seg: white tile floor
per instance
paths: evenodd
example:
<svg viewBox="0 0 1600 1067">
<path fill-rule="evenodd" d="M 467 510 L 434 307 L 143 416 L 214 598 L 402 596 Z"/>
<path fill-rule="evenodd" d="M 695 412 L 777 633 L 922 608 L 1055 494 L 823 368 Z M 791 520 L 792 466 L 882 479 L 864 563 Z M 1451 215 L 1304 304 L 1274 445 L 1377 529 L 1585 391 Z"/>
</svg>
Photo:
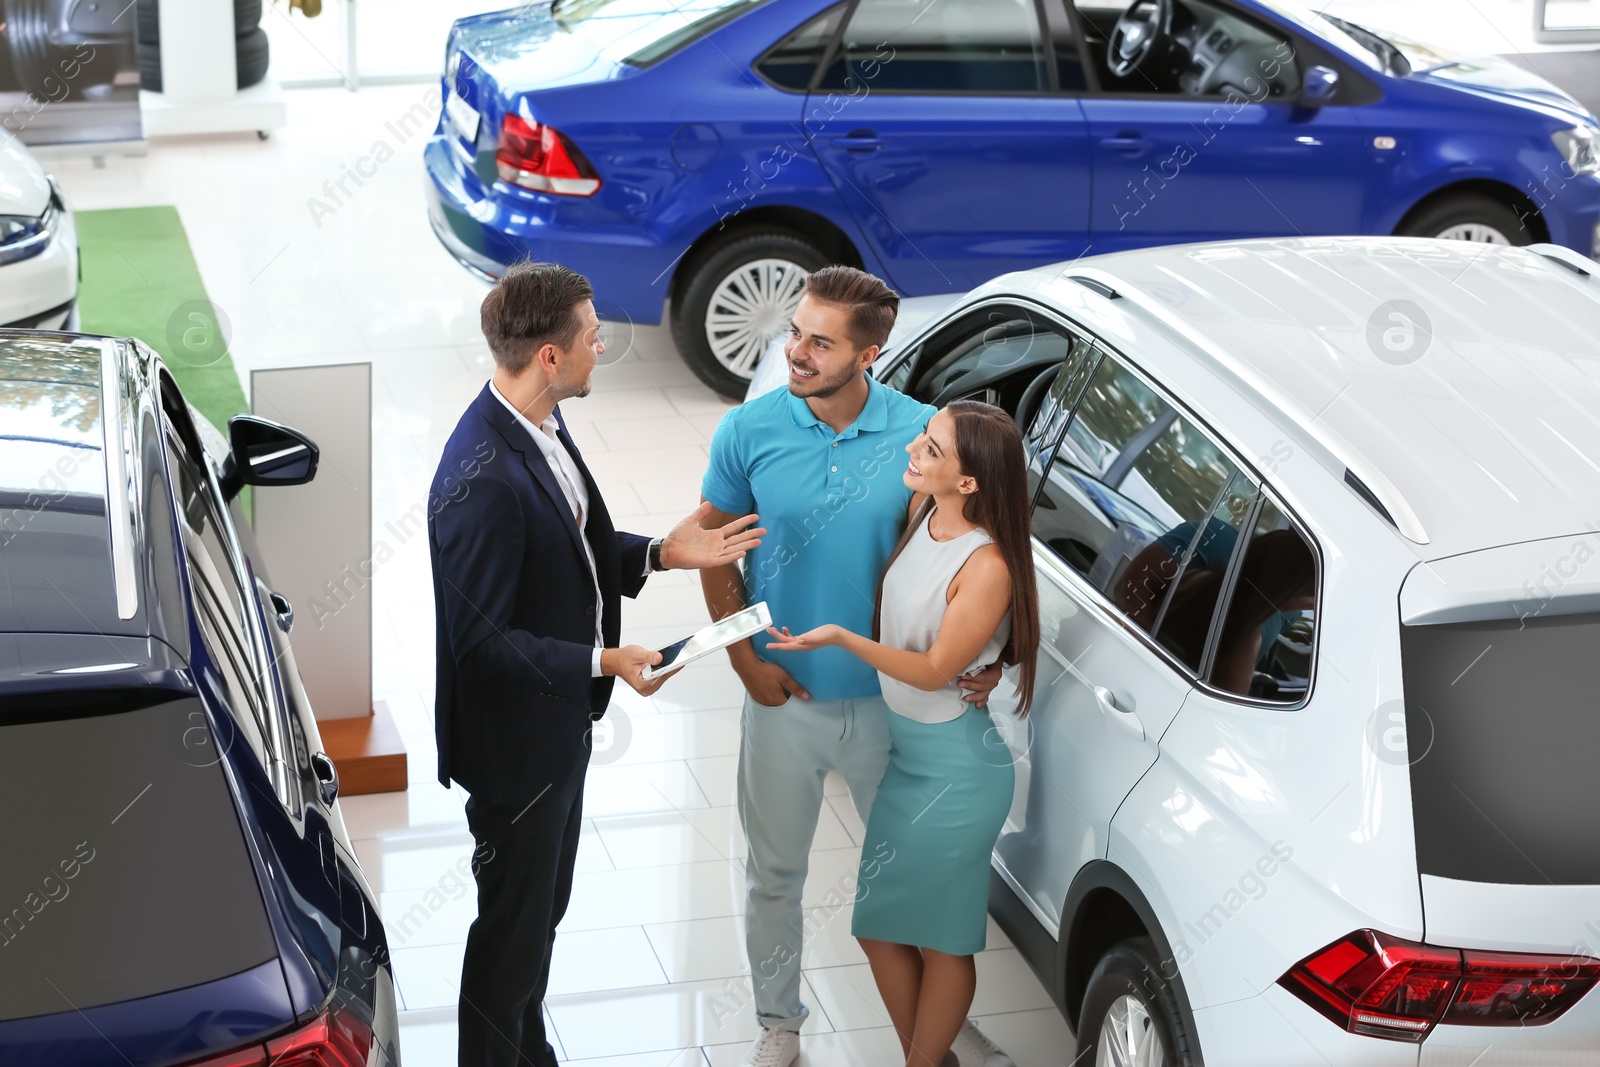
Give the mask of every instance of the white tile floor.
<svg viewBox="0 0 1600 1067">
<path fill-rule="evenodd" d="M 426 539 L 398 536 L 387 524 L 423 499 L 445 437 L 490 370 L 476 315 L 484 289 L 442 252 L 426 226 L 418 137 L 400 143 L 385 126 L 423 97 L 421 87 L 291 92 L 289 127 L 262 143 L 253 137 L 175 140 L 153 144 L 143 157 L 54 157 L 48 161 L 76 209 L 176 203 L 212 298 L 232 320 L 232 349 L 243 378 L 258 366 L 371 360 L 374 370 L 374 536 L 395 551 L 374 577 L 376 697 L 389 702 L 411 753 L 407 792 L 345 799 L 342 806 L 363 867 L 380 898 L 403 1004 L 402 1051 L 408 1067 L 454 1064 L 456 995 L 464 937 L 475 912 L 462 793 L 436 784 L 431 724 L 433 625 Z M 611 708 L 612 740 L 591 769 L 572 905 L 557 942 L 548 1008 L 559 1053 L 573 1063 L 643 1067 L 735 1065 L 755 1031 L 741 938 L 744 843 L 733 803 L 741 688 L 724 661 L 692 665 L 650 700 L 622 691 Z M 590 398 L 568 403 L 565 414 L 621 528 L 658 533 L 695 506 L 710 433 L 727 404 L 696 383 L 657 328 L 619 323 Z M 817 932 L 805 950 L 805 998 L 813 1011 L 803 1038 L 803 1063 L 813 1066 L 897 1063 L 899 1051 L 849 928 L 850 910 L 829 898 L 855 868 L 862 829 L 840 782 L 833 781 L 816 836 L 804 902 Z M 997 928 L 991 928 L 974 1013 L 1024 1067 L 1061 1063 L 1070 1035 L 1030 971 Z M 625 639 L 661 645 L 704 620 L 704 606 L 692 575 L 653 576 L 644 595 L 624 607 Z M 330 215 L 314 218 L 307 201 L 380 138 L 397 153 Z"/>
</svg>

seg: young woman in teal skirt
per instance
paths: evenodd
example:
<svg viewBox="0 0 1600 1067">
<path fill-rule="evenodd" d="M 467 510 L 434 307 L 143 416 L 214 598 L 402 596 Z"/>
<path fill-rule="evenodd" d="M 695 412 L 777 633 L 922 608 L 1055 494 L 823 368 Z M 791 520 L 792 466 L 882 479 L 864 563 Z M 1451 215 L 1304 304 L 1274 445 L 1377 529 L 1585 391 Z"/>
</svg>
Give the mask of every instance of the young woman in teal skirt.
<svg viewBox="0 0 1600 1067">
<path fill-rule="evenodd" d="M 1012 801 L 1014 773 L 1002 743 L 997 743 L 988 712 L 963 701 L 957 678 L 997 660 L 1018 666 L 1019 714 L 1026 714 L 1032 695 L 1039 629 L 1022 440 L 1010 416 L 992 405 L 958 400 L 939 412 L 910 446 L 905 483 L 915 491 L 908 526 L 886 569 L 879 588 L 877 623 L 872 640 L 831 624 L 797 635 L 773 629 L 773 650 L 800 651 L 840 646 L 877 668 L 890 715 L 890 761 L 870 811 L 852 924 L 901 1042 L 908 1067 L 941 1067 L 965 1021 L 975 990 L 974 955 L 985 946 L 990 855 Z"/>
</svg>

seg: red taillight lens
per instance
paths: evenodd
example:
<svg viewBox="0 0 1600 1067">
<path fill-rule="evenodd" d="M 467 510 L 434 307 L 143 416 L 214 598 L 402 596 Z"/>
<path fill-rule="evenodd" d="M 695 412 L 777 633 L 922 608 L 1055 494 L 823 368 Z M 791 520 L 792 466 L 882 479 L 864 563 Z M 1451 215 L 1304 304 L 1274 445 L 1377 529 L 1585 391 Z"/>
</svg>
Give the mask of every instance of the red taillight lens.
<svg viewBox="0 0 1600 1067">
<path fill-rule="evenodd" d="M 590 196 L 602 185 L 598 173 L 577 148 L 562 134 L 551 126 L 530 122 L 515 114 L 507 114 L 503 121 L 496 153 L 497 172 L 500 180 L 525 188 L 564 195 Z"/>
<path fill-rule="evenodd" d="M 1551 1021 L 1580 999 L 1600 978 L 1600 961 L 1588 957 L 1466 951 L 1412 943 L 1372 930 L 1360 930 L 1297 963 L 1278 983 L 1340 1026 L 1352 1032 L 1418 1042 L 1438 1023 L 1476 1025 L 1528 1025 Z"/>
<path fill-rule="evenodd" d="M 371 1027 L 361 1019 L 336 1006 L 330 1006 L 310 1022 L 261 1045 L 255 1044 L 222 1055 L 191 1063 L 184 1067 L 365 1067 L 374 1038 Z"/>
</svg>

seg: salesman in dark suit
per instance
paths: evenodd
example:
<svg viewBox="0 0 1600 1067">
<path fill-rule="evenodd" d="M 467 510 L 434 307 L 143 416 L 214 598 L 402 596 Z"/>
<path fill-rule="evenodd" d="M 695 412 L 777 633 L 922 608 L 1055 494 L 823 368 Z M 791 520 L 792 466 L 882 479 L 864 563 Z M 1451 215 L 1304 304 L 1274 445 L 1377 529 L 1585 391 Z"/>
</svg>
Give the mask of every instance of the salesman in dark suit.
<svg viewBox="0 0 1600 1067">
<path fill-rule="evenodd" d="M 646 696 L 664 683 L 640 675 L 661 656 L 641 646 L 618 647 L 621 595 L 636 596 L 652 569 L 724 566 L 760 543 L 753 514 L 715 530 L 701 530 L 704 505 L 659 540 L 617 531 L 556 407 L 561 400 L 588 395 L 592 371 L 604 349 L 587 279 L 557 264 L 523 263 L 510 268 L 482 303 L 480 320 L 497 368 L 449 438 L 430 492 L 429 532 L 437 624 L 436 732 L 441 784 L 454 780 L 470 793 L 465 812 L 474 838 L 479 913 L 468 934 L 460 991 L 459 1060 L 461 1067 L 556 1066 L 541 1014 L 555 929 L 567 906 L 580 831 L 582 794 L 593 720 L 603 716 L 617 676 Z"/>
</svg>

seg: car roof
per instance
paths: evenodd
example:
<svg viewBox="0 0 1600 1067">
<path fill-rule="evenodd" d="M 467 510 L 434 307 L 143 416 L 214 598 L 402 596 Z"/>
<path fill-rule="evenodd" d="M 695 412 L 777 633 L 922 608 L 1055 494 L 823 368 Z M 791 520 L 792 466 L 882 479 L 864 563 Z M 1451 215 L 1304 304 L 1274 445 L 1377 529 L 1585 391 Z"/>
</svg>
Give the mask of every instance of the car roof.
<svg viewBox="0 0 1600 1067">
<path fill-rule="evenodd" d="M 159 429 L 148 386 L 153 369 L 148 351 L 119 339 L 41 331 L 0 330 L 0 634 L 46 633 L 144 637 L 161 633 L 151 566 L 142 563 L 172 537 L 146 539 L 153 516 L 171 523 L 171 505 L 160 460 Z"/>
<path fill-rule="evenodd" d="M 1286 432 L 1315 437 L 1321 460 L 1342 480 L 1349 471 L 1368 489 L 1396 527 L 1429 557 L 1587 530 L 1600 521 L 1600 266 L 1570 250 L 1546 244 L 1527 248 L 1407 238 L 1300 238 L 1222 242 L 1114 253 L 1008 277 L 1042 294 L 1068 280 L 1088 281 L 1117 295 L 1099 300 L 1154 325 L 1253 399 Z"/>
</svg>

